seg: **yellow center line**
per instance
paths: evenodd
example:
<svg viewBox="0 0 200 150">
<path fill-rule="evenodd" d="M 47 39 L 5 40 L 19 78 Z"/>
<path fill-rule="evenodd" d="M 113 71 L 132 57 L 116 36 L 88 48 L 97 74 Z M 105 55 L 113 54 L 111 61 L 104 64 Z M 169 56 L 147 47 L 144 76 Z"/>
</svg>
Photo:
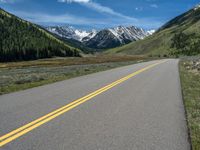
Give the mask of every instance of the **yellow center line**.
<svg viewBox="0 0 200 150">
<path fill-rule="evenodd" d="M 123 82 L 149 69 L 159 64 L 166 62 L 167 61 L 161 61 L 161 62 L 153 64 L 141 69 L 126 76 L 116 81 L 112 82 L 112 83 L 97 90 L 87 95 L 72 102 L 58 109 L 33 121 L 27 124 L 12 131 L 0 137 L 0 147 L 1 147 L 14 140 L 25 134 L 38 127 L 50 121 L 55 118 L 72 109 L 85 102 L 90 100 L 100 94 Z"/>
</svg>

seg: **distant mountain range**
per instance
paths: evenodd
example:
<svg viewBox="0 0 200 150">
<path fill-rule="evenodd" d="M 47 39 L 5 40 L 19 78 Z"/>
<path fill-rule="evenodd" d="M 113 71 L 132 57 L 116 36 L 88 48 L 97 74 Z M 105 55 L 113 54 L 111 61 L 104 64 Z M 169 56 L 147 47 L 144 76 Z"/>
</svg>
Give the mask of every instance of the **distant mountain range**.
<svg viewBox="0 0 200 150">
<path fill-rule="evenodd" d="M 49 26 L 51 27 L 46 27 L 47 30 L 61 37 L 71 39 L 76 40 L 81 42 L 86 41 L 94 37 L 97 33 L 97 31 L 95 30 L 89 31 L 91 32 L 87 31 L 78 29 L 73 28 L 75 27 L 69 26 L 51 26 L 53 27 Z"/>
<path fill-rule="evenodd" d="M 122 45 L 135 41 L 143 39 L 148 36 L 154 33 L 154 31 L 153 30 L 149 31 L 146 31 L 140 28 L 139 28 L 132 26 L 129 27 L 119 26 L 115 28 L 110 28 L 97 31 L 97 30 L 88 31 L 77 29 L 73 28 L 75 27 L 67 26 L 52 26 L 50 27 L 46 27 L 47 30 L 63 38 L 76 40 L 80 42 L 87 47 L 95 49 L 104 49 L 116 47 Z"/>
<path fill-rule="evenodd" d="M 30 60 L 42 58 L 47 58 L 57 56 L 67 57 L 76 56 L 80 56 L 82 52 L 88 53 L 105 50 L 105 53 L 110 53 L 114 54 L 119 53 L 131 55 L 139 55 L 160 56 L 195 55 L 200 54 L 200 5 L 197 6 L 181 15 L 176 17 L 168 22 L 155 32 L 156 31 L 148 31 L 132 26 L 120 26 L 113 28 L 109 28 L 101 30 L 96 30 L 86 31 L 67 26 L 61 26 L 43 27 L 24 20 L 16 16 L 11 14 L 0 8 L 0 61 L 7 61 Z"/>
<path fill-rule="evenodd" d="M 176 17 L 168 22 L 159 29 L 151 36 L 148 37 L 143 40 L 137 41 L 138 42 L 133 42 L 121 47 L 108 50 L 107 53 L 113 53 L 111 54 L 121 53 L 131 55 L 138 55 L 143 54 L 153 56 L 164 56 L 191 55 L 195 55 L 200 54 L 200 5 L 197 5 L 197 6 L 186 12 Z"/>
</svg>

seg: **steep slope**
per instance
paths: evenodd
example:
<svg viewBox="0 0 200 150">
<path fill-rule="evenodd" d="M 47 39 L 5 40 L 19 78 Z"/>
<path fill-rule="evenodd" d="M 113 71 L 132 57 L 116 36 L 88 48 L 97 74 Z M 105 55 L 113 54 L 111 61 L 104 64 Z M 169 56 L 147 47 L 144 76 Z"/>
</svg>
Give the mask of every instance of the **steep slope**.
<svg viewBox="0 0 200 150">
<path fill-rule="evenodd" d="M 191 50 L 193 46 L 197 48 L 199 46 L 196 44 L 200 43 L 199 38 L 200 40 L 200 10 L 199 5 L 194 8 L 183 14 L 173 19 L 167 23 L 163 26 L 151 36 L 148 37 L 143 40 L 128 44 L 124 46 L 113 49 L 108 50 L 107 53 L 118 53 L 131 54 L 133 55 L 138 54 L 159 55 L 174 55 L 178 54 L 182 55 L 191 55 L 199 53 L 198 49 Z M 180 47 L 179 46 L 181 45 L 180 44 L 184 46 Z M 187 49 L 186 46 L 190 46 Z M 185 40 L 181 40 L 184 39 L 185 37 Z M 183 49 L 183 51 L 180 50 Z"/>
<path fill-rule="evenodd" d="M 105 29 L 98 31 L 94 30 L 90 31 L 79 30 L 69 26 L 58 26 L 54 27 L 47 27 L 46 29 L 51 32 L 57 35 L 62 38 L 74 40 L 76 40 L 71 43 L 73 43 L 76 41 L 81 42 L 87 49 L 92 47 L 93 51 L 99 51 L 102 49 L 104 49 L 116 47 L 122 45 L 145 38 L 145 37 L 150 35 L 153 32 L 147 32 L 140 28 L 139 28 L 132 26 L 129 27 L 119 26 L 115 28 L 111 28 Z"/>
<path fill-rule="evenodd" d="M 97 52 L 93 49 L 88 47 L 84 44 L 82 44 L 84 43 L 77 40 L 71 39 L 70 39 L 58 36 L 59 35 L 53 35 L 56 37 L 67 44 L 68 45 L 72 47 L 75 47 L 81 50 L 83 53 L 88 54 L 94 53 Z"/>
<path fill-rule="evenodd" d="M 45 28 L 47 29 L 47 30 L 63 38 L 71 39 L 76 40 L 80 42 L 89 40 L 95 36 L 97 32 L 96 30 L 92 30 L 91 32 L 88 31 L 75 29 L 74 27 L 70 26 L 50 26 Z"/>
<path fill-rule="evenodd" d="M 101 30 L 101 31 L 97 33 L 97 35 L 93 37 L 93 38 L 86 42 L 85 41 L 85 45 L 91 48 L 98 49 L 102 49 L 114 47 L 119 46 L 121 43 L 118 39 L 113 33 L 108 30 Z"/>
<path fill-rule="evenodd" d="M 7 12 L 0 8 L 0 34 L 1 32 L 0 41 L 0 61 L 7 61 L 26 60 L 30 60 L 34 59 L 51 57 L 56 56 L 79 56 L 79 51 L 74 48 L 67 45 L 63 42 L 56 38 L 48 32 L 39 26 L 36 25 L 21 19 Z"/>
<path fill-rule="evenodd" d="M 98 32 L 97 30 L 92 30 L 88 35 L 82 38 L 82 42 L 86 42 L 93 38 Z"/>
<path fill-rule="evenodd" d="M 133 41 L 136 41 L 144 38 L 150 35 L 150 34 L 142 29 L 133 26 L 127 27 L 119 26 L 119 27 L 107 29 L 102 30 L 95 35 L 95 36 L 85 43 L 88 47 L 91 47 L 97 49 L 103 49 L 116 47 L 122 45 L 129 43 Z"/>
<path fill-rule="evenodd" d="M 108 29 L 110 31 L 120 40 L 122 44 L 125 43 L 127 42 L 125 41 L 134 41 L 142 39 L 150 34 L 147 34 L 149 33 L 143 30 L 143 29 L 132 26 L 128 27 L 119 26 L 119 27 Z"/>
</svg>

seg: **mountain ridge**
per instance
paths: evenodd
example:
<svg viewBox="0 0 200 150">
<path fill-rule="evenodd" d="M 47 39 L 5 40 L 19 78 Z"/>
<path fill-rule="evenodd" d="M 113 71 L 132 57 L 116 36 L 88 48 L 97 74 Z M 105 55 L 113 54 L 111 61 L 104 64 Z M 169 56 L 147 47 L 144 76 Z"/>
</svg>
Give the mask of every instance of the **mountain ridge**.
<svg viewBox="0 0 200 150">
<path fill-rule="evenodd" d="M 121 47 L 110 49 L 105 52 L 107 53 L 114 54 L 118 53 L 132 55 L 140 55 L 140 54 L 144 55 L 155 56 L 186 55 L 194 55 L 198 53 L 200 53 L 198 47 L 198 43 L 200 43 L 200 10 L 199 4 L 198 6 L 193 8 L 186 12 L 176 17 L 169 21 L 160 28 L 152 35 L 142 40 L 130 43 Z M 180 47 L 180 43 L 182 46 L 184 47 Z M 195 52 L 195 46 L 197 50 Z"/>
<path fill-rule="evenodd" d="M 55 26 L 51 27 L 46 27 L 47 30 L 61 37 L 65 37 L 64 38 L 76 40 L 82 43 L 87 47 L 95 49 L 103 49 L 110 48 L 122 45 L 135 41 L 142 39 L 154 33 L 153 32 L 153 31 L 150 32 L 134 26 L 120 26 L 112 28 L 107 28 L 100 30 L 96 30 L 94 29 L 90 31 L 81 30 L 79 29 L 75 29 L 74 27 L 68 26 Z M 104 41 L 106 40 L 111 40 L 109 41 Z"/>
<path fill-rule="evenodd" d="M 1 34 L 0 39 L 0 61 L 11 61 L 28 60 L 32 60 L 41 58 L 45 58 L 57 56 L 63 56 L 61 57 L 70 56 L 80 56 L 79 54 L 79 50 L 66 44 L 62 41 L 58 39 L 41 27 L 40 26 L 27 21 L 20 18 L 7 12 L 1 8 L 0 9 L 0 30 Z"/>
</svg>

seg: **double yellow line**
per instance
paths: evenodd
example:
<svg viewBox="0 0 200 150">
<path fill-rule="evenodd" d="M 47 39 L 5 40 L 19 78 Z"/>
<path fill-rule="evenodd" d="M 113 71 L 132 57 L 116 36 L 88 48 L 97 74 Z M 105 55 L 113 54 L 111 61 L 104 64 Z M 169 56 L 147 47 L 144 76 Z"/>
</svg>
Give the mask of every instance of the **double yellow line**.
<svg viewBox="0 0 200 150">
<path fill-rule="evenodd" d="M 161 61 L 163 62 L 156 63 L 148 66 L 120 79 L 108 85 L 93 92 L 87 95 L 72 102 L 50 113 L 31 122 L 25 125 L 10 132 L 0 137 L 0 147 L 1 147 L 25 134 L 42 125 L 63 114 L 68 111 L 72 109 L 85 102 L 90 100 L 94 97 L 104 92 L 121 83 L 127 80 L 132 77 L 136 76 L 136 75 L 141 73 L 161 63 L 165 62 L 166 61 Z"/>
</svg>

